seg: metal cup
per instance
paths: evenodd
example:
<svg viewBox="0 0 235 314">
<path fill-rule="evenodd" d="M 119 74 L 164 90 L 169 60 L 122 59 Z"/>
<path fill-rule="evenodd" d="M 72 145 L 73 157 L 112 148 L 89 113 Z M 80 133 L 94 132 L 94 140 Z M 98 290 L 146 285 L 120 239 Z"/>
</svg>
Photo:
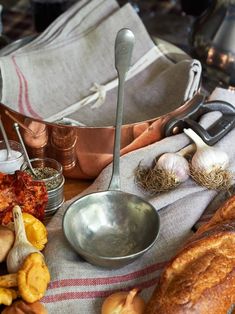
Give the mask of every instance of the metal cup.
<svg viewBox="0 0 235 314">
<path fill-rule="evenodd" d="M 53 159 L 49 158 L 35 158 L 30 160 L 32 166 L 34 170 L 37 168 L 44 168 L 46 167 L 51 168 L 56 170 L 56 173 L 49 177 L 44 179 L 34 179 L 35 181 L 44 182 L 46 186 L 48 194 L 48 202 L 45 211 L 45 216 L 49 216 L 55 213 L 60 207 L 63 204 L 64 200 L 64 184 L 65 180 L 63 175 L 62 172 L 62 167 L 60 163 Z M 29 170 L 28 165 L 26 162 L 22 165 L 21 169 L 22 171 Z"/>
</svg>

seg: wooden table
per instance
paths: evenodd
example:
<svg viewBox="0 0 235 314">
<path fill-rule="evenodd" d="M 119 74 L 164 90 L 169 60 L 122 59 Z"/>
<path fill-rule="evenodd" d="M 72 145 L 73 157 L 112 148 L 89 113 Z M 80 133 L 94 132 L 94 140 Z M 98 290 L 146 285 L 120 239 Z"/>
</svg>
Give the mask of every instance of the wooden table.
<svg viewBox="0 0 235 314">
<path fill-rule="evenodd" d="M 80 193 L 88 187 L 93 181 L 89 180 L 73 179 L 65 178 L 64 192 L 65 200 L 66 201 L 71 199 Z"/>
</svg>

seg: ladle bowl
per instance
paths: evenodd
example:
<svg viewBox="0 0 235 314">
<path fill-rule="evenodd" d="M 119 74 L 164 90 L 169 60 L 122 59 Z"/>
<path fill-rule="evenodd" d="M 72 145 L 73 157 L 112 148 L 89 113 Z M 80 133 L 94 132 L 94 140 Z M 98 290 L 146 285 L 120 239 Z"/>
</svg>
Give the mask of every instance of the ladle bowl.
<svg viewBox="0 0 235 314">
<path fill-rule="evenodd" d="M 139 197 L 135 195 L 113 190 L 89 194 L 72 203 L 66 213 L 63 220 L 63 228 L 67 239 L 77 253 L 92 264 L 108 268 L 118 268 L 132 262 L 143 254 L 152 247 L 156 240 L 159 232 L 159 217 L 154 207 Z"/>
<path fill-rule="evenodd" d="M 87 261 L 98 266 L 112 268 L 118 268 L 130 263 L 143 254 L 155 243 L 159 230 L 159 216 L 155 208 L 149 203 L 143 199 L 135 195 L 123 192 L 120 189 L 119 161 L 120 159 L 120 142 L 122 119 L 125 77 L 130 64 L 131 55 L 134 44 L 134 35 L 129 29 L 123 29 L 118 32 L 115 44 L 115 66 L 117 70 L 119 80 L 114 148 L 113 168 L 111 180 L 107 191 L 92 193 L 84 196 L 78 199 L 68 207 L 63 218 L 63 228 L 65 236 L 74 249 Z"/>
</svg>

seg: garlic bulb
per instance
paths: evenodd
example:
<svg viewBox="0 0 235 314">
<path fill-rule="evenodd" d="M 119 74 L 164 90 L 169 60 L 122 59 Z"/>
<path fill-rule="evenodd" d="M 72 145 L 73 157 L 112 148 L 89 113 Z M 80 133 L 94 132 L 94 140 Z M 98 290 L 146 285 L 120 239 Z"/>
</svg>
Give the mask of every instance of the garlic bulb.
<svg viewBox="0 0 235 314">
<path fill-rule="evenodd" d="M 175 179 L 177 183 L 181 183 L 187 180 L 189 176 L 189 166 L 187 160 L 182 156 L 178 153 L 166 153 L 162 155 L 161 155 L 156 164 L 159 168 L 159 169 L 163 169 L 169 174 L 175 175 Z"/>
<path fill-rule="evenodd" d="M 27 239 L 25 231 L 24 223 L 23 221 L 21 209 L 17 204 L 13 209 L 14 226 L 15 230 L 15 240 L 14 244 L 12 248 L 9 252 L 8 254 L 6 264 L 7 262 L 7 269 L 9 273 L 16 273 L 19 269 L 27 256 L 32 253 L 37 252 L 41 254 L 39 250 L 38 250 L 33 246 L 30 243 Z"/>
<path fill-rule="evenodd" d="M 111 295 L 107 298 L 105 300 L 102 306 L 101 314 L 144 314 L 145 306 L 145 302 L 141 297 L 137 295 L 138 291 L 139 290 L 135 288 L 128 292 L 118 292 Z"/>
<path fill-rule="evenodd" d="M 191 129 L 184 129 L 184 133 L 190 137 L 194 141 L 196 145 L 196 151 L 192 158 L 190 165 L 190 175 L 198 184 L 203 186 L 209 189 L 213 189 L 220 190 L 227 189 L 231 186 L 233 174 L 228 170 L 229 160 L 228 155 L 224 152 L 216 148 L 212 147 L 208 145 Z"/>
<path fill-rule="evenodd" d="M 144 167 L 139 164 L 135 171 L 135 181 L 138 186 L 143 190 L 151 194 L 154 194 L 170 190 L 176 187 L 181 183 L 187 180 L 189 176 L 190 171 L 187 159 L 184 156 L 190 153 L 194 150 L 194 146 L 190 145 L 175 153 L 165 153 L 159 157 L 159 159 L 155 161 L 154 167 Z"/>
<path fill-rule="evenodd" d="M 224 152 L 216 148 L 212 147 L 208 145 L 191 129 L 184 129 L 184 133 L 190 137 L 195 143 L 197 148 L 196 153 L 193 155 L 191 163 L 194 168 L 203 171 L 207 172 L 207 173 L 217 168 L 223 169 L 227 168 L 227 167 L 229 163 L 229 159 L 228 155 Z"/>
</svg>

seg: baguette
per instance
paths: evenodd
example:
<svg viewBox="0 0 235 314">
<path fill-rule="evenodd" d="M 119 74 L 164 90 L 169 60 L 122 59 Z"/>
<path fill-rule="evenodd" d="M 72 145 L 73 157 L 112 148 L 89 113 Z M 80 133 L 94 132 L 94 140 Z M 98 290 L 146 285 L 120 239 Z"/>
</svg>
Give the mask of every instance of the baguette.
<svg viewBox="0 0 235 314">
<path fill-rule="evenodd" d="M 205 314 L 226 314 L 235 301 L 235 196 L 233 196 L 223 204 L 216 212 L 209 222 L 204 225 L 200 228 L 186 245 L 167 265 L 161 276 L 159 283 L 147 305 L 145 314 L 188 314 L 192 313 Z"/>
</svg>

